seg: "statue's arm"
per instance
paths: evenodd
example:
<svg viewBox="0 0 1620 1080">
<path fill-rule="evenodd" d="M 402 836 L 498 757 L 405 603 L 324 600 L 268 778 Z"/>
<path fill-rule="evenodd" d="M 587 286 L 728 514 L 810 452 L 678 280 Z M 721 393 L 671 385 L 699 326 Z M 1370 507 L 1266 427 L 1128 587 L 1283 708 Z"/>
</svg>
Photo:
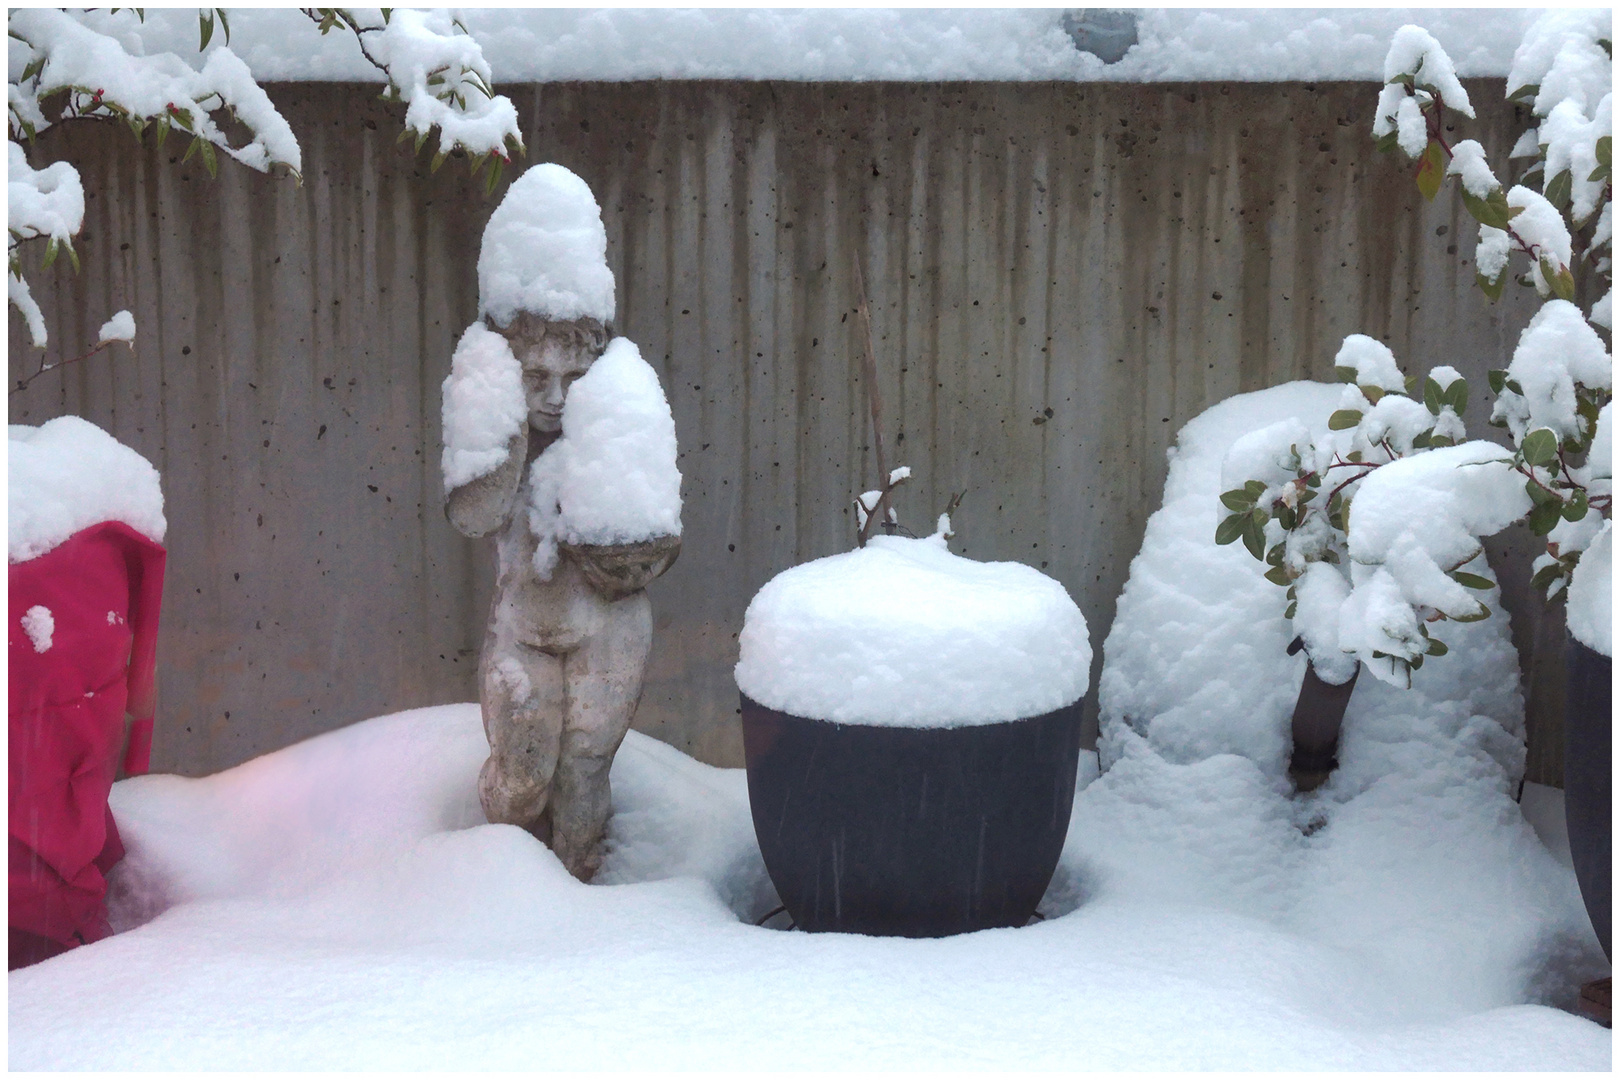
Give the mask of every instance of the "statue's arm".
<svg viewBox="0 0 1620 1080">
<path fill-rule="evenodd" d="M 468 537 L 483 537 L 500 529 L 506 522 L 522 479 L 528 441 L 527 431 L 521 431 L 509 441 L 506 460 L 495 470 L 452 490 L 446 498 L 446 517 L 457 531 Z"/>
</svg>

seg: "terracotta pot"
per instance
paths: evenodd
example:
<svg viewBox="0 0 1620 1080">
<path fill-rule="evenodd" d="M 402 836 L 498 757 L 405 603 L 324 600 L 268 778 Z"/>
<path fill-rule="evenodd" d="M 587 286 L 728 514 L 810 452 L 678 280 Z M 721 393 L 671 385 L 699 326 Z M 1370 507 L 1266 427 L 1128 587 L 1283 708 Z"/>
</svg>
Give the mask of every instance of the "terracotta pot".
<svg viewBox="0 0 1620 1080">
<path fill-rule="evenodd" d="M 741 700 L 751 812 L 766 867 L 786 907 L 799 929 L 932 938 L 993 927 L 1026 925 L 1048 887 L 1064 843 L 1073 800 L 1080 741 L 1080 703 L 1041 716 L 980 726 L 913 728 L 835 724 L 768 709 L 744 695 Z"/>
<path fill-rule="evenodd" d="M 1568 681 L 1565 712 L 1564 773 L 1565 812 L 1572 860 L 1588 914 L 1606 955 L 1610 954 L 1612 886 L 1611 878 L 1612 856 L 1612 660 L 1571 638 L 1566 647 Z"/>
</svg>

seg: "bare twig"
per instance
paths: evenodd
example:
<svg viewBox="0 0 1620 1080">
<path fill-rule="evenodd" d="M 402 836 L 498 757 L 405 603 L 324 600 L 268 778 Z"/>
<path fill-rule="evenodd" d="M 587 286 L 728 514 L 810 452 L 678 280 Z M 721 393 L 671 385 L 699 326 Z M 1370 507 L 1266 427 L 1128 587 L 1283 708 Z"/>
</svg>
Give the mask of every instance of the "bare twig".
<svg viewBox="0 0 1620 1080">
<path fill-rule="evenodd" d="M 58 370 L 68 365 L 85 360 L 110 346 L 120 339 L 109 339 L 101 342 L 82 355 L 53 364 L 46 364 L 42 357 L 40 368 L 32 374 L 25 378 L 18 381 L 17 385 L 9 391 L 8 397 L 24 391 L 35 379 L 48 372 Z"/>
<path fill-rule="evenodd" d="M 858 252 L 852 258 L 858 301 L 858 314 L 864 334 L 864 348 L 863 369 L 867 387 L 874 434 L 874 450 L 880 478 L 880 496 L 876 508 L 870 511 L 858 534 L 858 546 L 863 547 L 870 536 L 875 521 L 887 521 L 892 487 L 883 441 L 882 400 L 878 381 L 867 296 Z"/>
</svg>

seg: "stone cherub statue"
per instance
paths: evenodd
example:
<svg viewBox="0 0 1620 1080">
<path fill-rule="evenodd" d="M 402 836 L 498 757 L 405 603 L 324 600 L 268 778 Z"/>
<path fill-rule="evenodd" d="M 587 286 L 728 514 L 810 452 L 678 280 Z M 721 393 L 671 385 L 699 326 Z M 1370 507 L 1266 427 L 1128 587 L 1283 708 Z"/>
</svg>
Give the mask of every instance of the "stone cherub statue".
<svg viewBox="0 0 1620 1080">
<path fill-rule="evenodd" d="M 672 565 L 680 548 L 679 489 L 673 422 L 656 375 L 627 339 L 610 339 L 614 289 L 599 210 L 585 182 L 558 165 L 533 167 L 513 184 L 486 229 L 479 264 L 481 319 L 464 333 L 444 388 L 446 514 L 455 528 L 468 537 L 497 536 L 498 577 L 479 667 L 480 702 L 491 753 L 479 777 L 480 802 L 489 821 L 522 826 L 550 845 L 569 872 L 587 882 L 601 863 L 601 842 L 611 809 L 609 770 L 637 704 L 651 640 L 651 607 L 643 588 Z"/>
</svg>

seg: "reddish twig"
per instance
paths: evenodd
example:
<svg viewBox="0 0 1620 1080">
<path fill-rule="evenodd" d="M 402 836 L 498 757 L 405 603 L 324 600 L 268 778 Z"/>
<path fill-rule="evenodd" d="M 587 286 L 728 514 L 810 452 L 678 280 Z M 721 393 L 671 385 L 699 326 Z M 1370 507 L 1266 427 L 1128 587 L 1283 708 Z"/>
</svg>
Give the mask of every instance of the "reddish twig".
<svg viewBox="0 0 1620 1080">
<path fill-rule="evenodd" d="M 54 364 L 46 364 L 42 358 L 40 368 L 31 375 L 18 381 L 17 385 L 9 392 L 8 397 L 23 391 L 38 377 L 48 372 L 58 370 L 71 364 L 85 360 L 110 346 L 120 339 L 109 339 L 99 343 L 94 347 L 82 355 Z"/>
</svg>

